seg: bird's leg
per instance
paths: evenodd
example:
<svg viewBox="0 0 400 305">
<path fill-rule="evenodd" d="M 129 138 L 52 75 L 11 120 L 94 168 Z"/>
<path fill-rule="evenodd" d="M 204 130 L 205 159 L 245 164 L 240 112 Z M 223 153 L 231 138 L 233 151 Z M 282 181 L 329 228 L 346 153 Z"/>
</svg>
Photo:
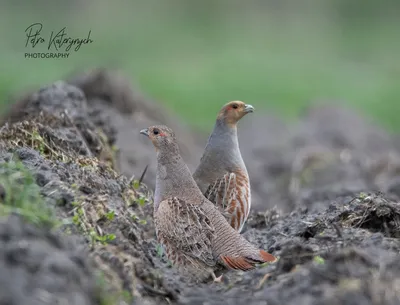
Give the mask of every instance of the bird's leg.
<svg viewBox="0 0 400 305">
<path fill-rule="evenodd" d="M 222 281 L 222 275 L 221 275 L 218 277 L 217 278 L 214 272 L 211 272 L 212 278 L 213 276 L 213 281 L 216 283 L 221 283 Z"/>
</svg>

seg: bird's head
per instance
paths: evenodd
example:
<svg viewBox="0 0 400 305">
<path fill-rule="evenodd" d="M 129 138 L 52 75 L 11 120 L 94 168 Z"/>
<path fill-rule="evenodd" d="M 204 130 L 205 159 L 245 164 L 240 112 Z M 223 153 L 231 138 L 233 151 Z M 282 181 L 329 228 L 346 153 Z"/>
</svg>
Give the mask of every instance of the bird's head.
<svg viewBox="0 0 400 305">
<path fill-rule="evenodd" d="M 169 150 L 175 150 L 177 147 L 177 143 L 176 138 L 174 133 L 171 129 L 164 125 L 156 125 L 141 130 L 140 133 L 148 137 L 152 142 L 157 151 L 164 150 L 162 151 Z"/>
<path fill-rule="evenodd" d="M 217 119 L 222 121 L 229 126 L 235 126 L 240 119 L 247 114 L 252 112 L 254 111 L 254 107 L 241 101 L 231 101 L 223 106 L 220 111 L 218 115 Z"/>
</svg>

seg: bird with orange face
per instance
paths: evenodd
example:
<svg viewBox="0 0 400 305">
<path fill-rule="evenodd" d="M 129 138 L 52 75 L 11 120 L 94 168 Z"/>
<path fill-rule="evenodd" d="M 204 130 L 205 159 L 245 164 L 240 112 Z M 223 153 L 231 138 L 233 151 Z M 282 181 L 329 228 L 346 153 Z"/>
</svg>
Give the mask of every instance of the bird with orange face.
<svg viewBox="0 0 400 305">
<path fill-rule="evenodd" d="M 193 174 L 194 179 L 205 196 L 208 199 L 216 205 L 232 227 L 240 233 L 248 217 L 251 206 L 251 198 L 250 181 L 246 167 L 240 152 L 237 133 L 237 124 L 239 120 L 247 114 L 254 111 L 254 107 L 239 101 L 231 101 L 222 107 L 217 117 L 214 128 L 209 138 L 199 165 Z"/>
<path fill-rule="evenodd" d="M 184 274 L 201 282 L 211 276 L 216 281 L 220 281 L 221 277 L 217 278 L 214 273 L 219 264 L 232 269 L 247 271 L 254 268 L 256 264 L 276 261 L 276 257 L 252 244 L 230 226 L 214 204 L 205 198 L 193 178 L 189 169 L 181 157 L 180 152 L 174 132 L 168 127 L 161 125 L 148 127 L 139 132 L 148 137 L 155 147 L 157 154 L 157 168 L 156 185 L 154 199 L 154 221 L 157 239 L 164 247 L 168 259 Z"/>
</svg>

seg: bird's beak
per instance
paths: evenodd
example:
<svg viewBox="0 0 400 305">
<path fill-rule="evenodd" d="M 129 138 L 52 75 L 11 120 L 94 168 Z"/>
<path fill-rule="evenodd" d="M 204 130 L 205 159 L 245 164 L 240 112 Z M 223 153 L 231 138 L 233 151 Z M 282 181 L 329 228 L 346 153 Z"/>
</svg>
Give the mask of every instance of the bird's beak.
<svg viewBox="0 0 400 305">
<path fill-rule="evenodd" d="M 148 137 L 149 137 L 149 132 L 148 128 L 147 128 L 140 130 L 140 134 L 142 134 Z"/>
<path fill-rule="evenodd" d="M 252 105 L 246 104 L 244 110 L 246 113 L 250 113 L 254 111 L 254 107 Z"/>
</svg>

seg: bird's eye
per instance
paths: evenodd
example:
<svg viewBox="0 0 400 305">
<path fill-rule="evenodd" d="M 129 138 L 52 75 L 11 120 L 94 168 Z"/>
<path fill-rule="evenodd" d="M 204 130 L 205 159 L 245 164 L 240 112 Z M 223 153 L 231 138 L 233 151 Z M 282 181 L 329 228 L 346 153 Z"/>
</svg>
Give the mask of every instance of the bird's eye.
<svg viewBox="0 0 400 305">
<path fill-rule="evenodd" d="M 153 132 L 154 135 L 158 135 L 159 134 L 159 130 L 158 129 L 154 129 Z"/>
<path fill-rule="evenodd" d="M 237 109 L 238 107 L 238 105 L 237 104 L 233 104 L 232 107 L 233 109 Z"/>
</svg>

